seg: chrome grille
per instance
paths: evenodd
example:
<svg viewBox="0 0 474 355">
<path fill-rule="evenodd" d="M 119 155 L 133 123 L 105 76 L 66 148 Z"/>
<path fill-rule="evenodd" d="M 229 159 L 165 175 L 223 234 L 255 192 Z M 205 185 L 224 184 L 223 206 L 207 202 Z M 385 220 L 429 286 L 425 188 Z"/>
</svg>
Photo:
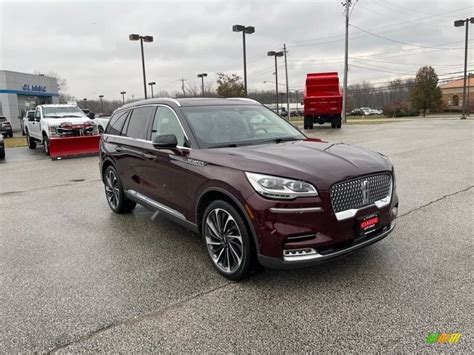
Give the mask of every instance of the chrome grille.
<svg viewBox="0 0 474 355">
<path fill-rule="evenodd" d="M 346 181 L 333 185 L 330 189 L 331 202 L 335 213 L 352 209 L 358 209 L 372 204 L 375 202 L 385 198 L 391 194 L 392 178 L 390 174 L 379 174 L 370 176 L 362 177 Z"/>
</svg>

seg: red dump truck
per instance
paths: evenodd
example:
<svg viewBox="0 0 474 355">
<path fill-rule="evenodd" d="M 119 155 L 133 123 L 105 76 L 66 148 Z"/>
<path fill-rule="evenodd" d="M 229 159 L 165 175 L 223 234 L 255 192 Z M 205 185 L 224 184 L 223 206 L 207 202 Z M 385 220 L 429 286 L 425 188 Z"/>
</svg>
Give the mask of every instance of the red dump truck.
<svg viewBox="0 0 474 355">
<path fill-rule="evenodd" d="M 326 73 L 311 73 L 307 74 L 304 97 L 304 129 L 312 129 L 314 123 L 323 124 L 327 122 L 331 123 L 331 128 L 341 128 L 342 96 L 342 92 L 339 84 L 339 80 L 337 72 L 328 72 Z"/>
</svg>

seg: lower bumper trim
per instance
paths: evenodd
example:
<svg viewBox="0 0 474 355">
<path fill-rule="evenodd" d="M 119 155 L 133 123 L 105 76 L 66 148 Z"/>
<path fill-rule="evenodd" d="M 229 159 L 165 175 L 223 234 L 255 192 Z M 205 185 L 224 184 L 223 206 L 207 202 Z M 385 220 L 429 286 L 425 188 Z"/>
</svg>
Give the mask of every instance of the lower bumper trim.
<svg viewBox="0 0 474 355">
<path fill-rule="evenodd" d="M 259 254 L 258 259 L 261 265 L 270 268 L 282 269 L 306 267 L 314 265 L 333 259 L 346 255 L 356 250 L 370 245 L 383 239 L 393 231 L 395 227 L 395 222 L 392 222 L 390 228 L 376 236 L 357 244 L 335 252 L 322 255 L 316 252 L 309 255 L 286 255 L 282 258 L 270 257 Z"/>
</svg>

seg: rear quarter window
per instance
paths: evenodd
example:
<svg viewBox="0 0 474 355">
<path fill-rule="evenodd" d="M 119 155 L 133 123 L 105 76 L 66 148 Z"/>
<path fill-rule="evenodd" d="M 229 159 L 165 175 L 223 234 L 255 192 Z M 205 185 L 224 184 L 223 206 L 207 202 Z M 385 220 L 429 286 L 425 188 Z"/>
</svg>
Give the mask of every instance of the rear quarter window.
<svg viewBox="0 0 474 355">
<path fill-rule="evenodd" d="M 126 118 L 129 112 L 130 111 L 126 110 L 125 111 L 121 111 L 116 113 L 112 116 L 108 125 L 106 129 L 106 133 L 108 134 L 115 135 L 120 135 L 123 126 Z"/>
</svg>

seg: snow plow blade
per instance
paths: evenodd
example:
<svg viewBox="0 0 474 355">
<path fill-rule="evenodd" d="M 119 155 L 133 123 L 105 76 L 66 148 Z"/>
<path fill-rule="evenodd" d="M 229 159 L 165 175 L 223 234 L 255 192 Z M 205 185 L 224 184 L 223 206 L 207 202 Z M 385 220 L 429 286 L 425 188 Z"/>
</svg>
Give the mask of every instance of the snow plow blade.
<svg viewBox="0 0 474 355">
<path fill-rule="evenodd" d="M 76 157 L 92 155 L 96 155 L 99 153 L 99 149 L 100 135 L 90 135 L 88 136 L 60 137 L 51 138 L 49 142 L 50 148 L 49 146 L 50 156 L 52 160 L 58 159 Z"/>
</svg>

